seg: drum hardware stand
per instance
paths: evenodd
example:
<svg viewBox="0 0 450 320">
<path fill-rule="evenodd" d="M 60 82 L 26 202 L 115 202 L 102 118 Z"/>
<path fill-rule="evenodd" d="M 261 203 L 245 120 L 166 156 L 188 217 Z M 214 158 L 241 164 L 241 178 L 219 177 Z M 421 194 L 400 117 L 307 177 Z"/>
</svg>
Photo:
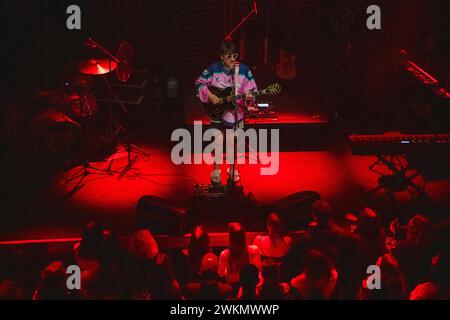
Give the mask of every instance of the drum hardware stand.
<svg viewBox="0 0 450 320">
<path fill-rule="evenodd" d="M 70 182 L 74 180 L 78 179 L 77 183 L 76 184 L 69 193 L 69 195 L 70 195 L 76 192 L 84 186 L 83 182 L 87 176 L 91 175 L 110 176 L 108 177 L 113 176 L 113 172 L 112 172 L 108 169 L 103 169 L 92 166 L 89 161 L 87 161 L 87 160 L 83 162 L 83 167 L 81 172 L 65 180 L 66 183 Z"/>
<path fill-rule="evenodd" d="M 109 103 L 109 130 L 111 140 L 116 142 L 119 140 L 118 135 L 122 132 L 126 134 L 125 142 L 120 143 L 116 146 L 123 146 L 127 153 L 127 165 L 120 169 L 120 178 L 124 176 L 132 167 L 134 163 L 136 163 L 138 156 L 151 156 L 141 148 L 131 143 L 131 136 L 128 130 L 119 122 L 113 117 L 112 104 L 113 98 L 120 106 L 124 113 L 128 113 L 128 109 L 124 105 L 114 90 L 110 82 L 106 77 L 106 74 L 111 73 L 117 66 L 117 76 L 120 81 L 125 82 L 128 80 L 131 74 L 131 68 L 133 57 L 133 51 L 130 44 L 125 42 L 120 45 L 116 57 L 90 37 L 85 44 L 89 47 L 98 49 L 108 57 L 109 66 L 107 72 L 101 73 L 110 96 Z M 108 166 L 108 171 L 111 172 L 113 159 L 112 157 Z M 137 155 L 132 161 L 131 152 L 137 153 Z M 114 123 L 118 127 L 114 131 Z"/>
</svg>

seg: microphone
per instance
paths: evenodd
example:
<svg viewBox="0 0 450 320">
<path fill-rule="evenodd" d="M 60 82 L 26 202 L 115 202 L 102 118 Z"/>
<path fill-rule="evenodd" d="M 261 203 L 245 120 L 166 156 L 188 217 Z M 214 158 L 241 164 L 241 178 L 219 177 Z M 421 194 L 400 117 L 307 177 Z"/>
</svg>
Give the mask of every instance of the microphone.
<svg viewBox="0 0 450 320">
<path fill-rule="evenodd" d="M 257 15 L 258 15 L 257 5 L 257 1 L 255 0 L 253 2 L 253 10 L 256 16 Z"/>
</svg>

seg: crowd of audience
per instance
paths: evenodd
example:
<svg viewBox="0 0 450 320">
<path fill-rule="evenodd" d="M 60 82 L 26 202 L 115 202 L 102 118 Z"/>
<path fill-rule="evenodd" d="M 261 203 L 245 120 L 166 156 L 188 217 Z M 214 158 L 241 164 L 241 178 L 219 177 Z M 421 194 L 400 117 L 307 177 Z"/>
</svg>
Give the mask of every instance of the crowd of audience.
<svg viewBox="0 0 450 320">
<path fill-rule="evenodd" d="M 193 229 L 186 247 L 175 254 L 169 254 L 161 249 L 149 230 L 137 230 L 124 246 L 111 231 L 95 222 L 86 225 L 81 241 L 73 247 L 73 261 L 82 269 L 80 290 L 68 290 L 66 283 L 66 266 L 72 262 L 54 261 L 43 270 L 31 299 L 129 299 L 152 300 L 243 299 L 248 300 L 263 299 L 357 299 L 361 300 L 384 299 L 450 299 L 450 220 L 434 225 L 423 215 L 412 216 L 406 226 L 401 226 L 397 219 L 384 227 L 378 214 L 370 208 L 365 209 L 349 224 L 336 223 L 329 205 L 323 201 L 316 201 L 312 207 L 312 222 L 301 236 L 291 237 L 284 232 L 280 216 L 274 212 L 266 217 L 267 234 L 254 237 L 253 243 L 248 243 L 244 227 L 236 221 L 228 225 L 229 245 L 216 255 L 210 243 L 210 238 L 204 226 L 198 225 Z M 7 279 L 0 283 L 0 298 L 7 299 L 24 298 L 14 282 Z M 374 288 L 369 285 L 373 273 L 367 271 L 369 266 L 379 266 L 381 288 Z"/>
</svg>

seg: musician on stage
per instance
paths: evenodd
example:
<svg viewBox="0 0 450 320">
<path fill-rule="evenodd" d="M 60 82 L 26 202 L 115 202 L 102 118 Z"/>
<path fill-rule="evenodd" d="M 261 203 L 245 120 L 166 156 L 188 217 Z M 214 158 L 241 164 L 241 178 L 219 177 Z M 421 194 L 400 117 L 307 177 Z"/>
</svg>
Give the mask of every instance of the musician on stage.
<svg viewBox="0 0 450 320">
<path fill-rule="evenodd" d="M 253 103 L 253 97 L 252 93 L 258 89 L 249 67 L 244 64 L 237 62 L 238 54 L 235 46 L 231 41 L 227 40 L 221 43 L 219 53 L 220 61 L 214 63 L 205 69 L 201 75 L 195 82 L 197 94 L 202 103 L 211 103 L 216 105 L 225 103 L 223 100 L 211 92 L 207 87 L 216 87 L 222 89 L 230 87 L 237 87 L 237 94 L 245 95 L 245 99 L 237 99 L 235 102 L 235 108 L 226 111 L 221 119 L 217 121 L 211 119 L 211 126 L 219 129 L 223 131 L 228 128 L 238 129 L 244 127 L 245 108 Z M 212 184 L 220 184 L 221 181 L 220 176 L 221 172 L 218 165 L 215 162 L 211 178 Z M 236 183 L 240 180 L 238 171 L 235 169 L 234 180 Z M 235 80 L 236 68 L 238 68 L 238 76 Z"/>
</svg>

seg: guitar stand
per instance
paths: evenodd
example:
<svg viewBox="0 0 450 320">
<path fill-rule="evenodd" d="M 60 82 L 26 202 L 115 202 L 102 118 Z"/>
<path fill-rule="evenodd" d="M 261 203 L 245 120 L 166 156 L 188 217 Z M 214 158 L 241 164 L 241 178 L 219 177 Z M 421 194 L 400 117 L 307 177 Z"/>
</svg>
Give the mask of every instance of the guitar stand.
<svg viewBox="0 0 450 320">
<path fill-rule="evenodd" d="M 404 164 L 405 160 L 399 155 L 395 155 L 377 154 L 377 159 L 368 169 L 380 175 L 378 182 L 378 186 L 367 193 L 366 196 L 370 198 L 377 192 L 382 189 L 387 191 L 381 198 L 394 193 L 408 190 L 408 191 L 414 199 L 418 196 L 427 196 L 425 190 L 425 181 L 421 186 L 412 180 L 420 175 L 417 170 L 408 164 Z M 386 167 L 393 173 L 388 175 L 387 175 L 375 170 L 376 167 L 381 165 Z M 409 172 L 414 172 L 410 175 L 408 175 Z"/>
</svg>

